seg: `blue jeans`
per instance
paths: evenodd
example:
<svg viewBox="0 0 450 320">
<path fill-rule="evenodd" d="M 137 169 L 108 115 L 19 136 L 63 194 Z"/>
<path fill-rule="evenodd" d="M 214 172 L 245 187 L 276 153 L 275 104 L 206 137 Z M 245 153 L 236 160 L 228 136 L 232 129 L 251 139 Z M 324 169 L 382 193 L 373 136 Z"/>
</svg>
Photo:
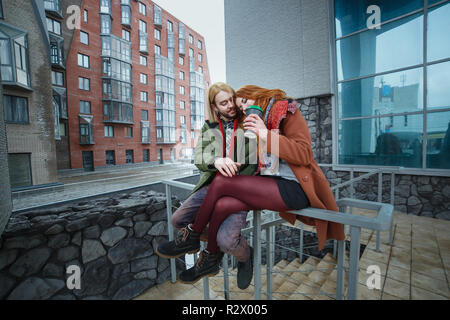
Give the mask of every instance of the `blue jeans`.
<svg viewBox="0 0 450 320">
<path fill-rule="evenodd" d="M 217 243 L 221 250 L 222 251 L 235 257 L 237 261 L 243 262 L 247 261 L 250 255 L 249 247 L 245 239 L 241 234 L 241 229 L 245 227 L 247 212 L 245 211 L 241 211 L 230 215 L 226 218 L 219 228 L 217 236 Z M 207 194 L 208 186 L 204 186 L 191 195 L 174 213 L 171 220 L 173 226 L 178 229 L 182 228 L 194 222 L 198 210 Z"/>
</svg>

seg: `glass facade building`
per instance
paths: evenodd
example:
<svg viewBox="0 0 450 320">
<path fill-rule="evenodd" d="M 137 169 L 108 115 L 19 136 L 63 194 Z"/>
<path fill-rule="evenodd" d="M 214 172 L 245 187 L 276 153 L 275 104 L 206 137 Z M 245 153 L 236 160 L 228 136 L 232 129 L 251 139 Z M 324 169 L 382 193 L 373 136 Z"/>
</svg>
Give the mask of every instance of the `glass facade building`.
<svg viewBox="0 0 450 320">
<path fill-rule="evenodd" d="M 393 1 L 382 0 L 374 1 L 362 0 L 358 1 L 334 0 L 334 33 L 336 65 L 336 82 L 337 102 L 335 127 L 338 164 L 349 165 L 402 167 L 421 170 L 432 169 L 450 169 L 450 42 L 447 37 L 450 32 L 450 1 L 403 0 Z M 372 14 L 367 10 L 371 5 L 373 9 Z"/>
</svg>

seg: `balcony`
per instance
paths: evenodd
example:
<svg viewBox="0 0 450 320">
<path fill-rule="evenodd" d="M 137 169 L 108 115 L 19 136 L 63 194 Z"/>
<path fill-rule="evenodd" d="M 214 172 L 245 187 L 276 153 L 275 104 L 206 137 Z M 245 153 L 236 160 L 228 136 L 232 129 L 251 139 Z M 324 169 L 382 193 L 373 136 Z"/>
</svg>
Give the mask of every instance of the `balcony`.
<svg viewBox="0 0 450 320">
<path fill-rule="evenodd" d="M 64 38 L 57 36 L 53 34 L 49 34 L 50 40 L 50 58 L 52 66 L 53 67 L 55 67 L 59 69 L 65 69 L 64 50 Z"/>
<path fill-rule="evenodd" d="M 58 18 L 63 19 L 61 3 L 61 0 L 44 0 L 44 7 L 46 12 Z"/>
<path fill-rule="evenodd" d="M 160 27 L 162 27 L 161 9 L 156 5 L 154 5 L 154 25 Z"/>
<path fill-rule="evenodd" d="M 30 81 L 29 66 L 29 56 L 27 34 L 24 32 L 12 26 L 6 24 L 0 23 L 0 54 L 2 58 L 0 72 L 3 85 L 13 86 L 20 89 L 32 90 Z"/>
<path fill-rule="evenodd" d="M 107 101 L 103 100 L 103 122 L 106 123 L 132 124 L 134 124 L 133 117 L 133 105 L 116 101 Z"/>
</svg>

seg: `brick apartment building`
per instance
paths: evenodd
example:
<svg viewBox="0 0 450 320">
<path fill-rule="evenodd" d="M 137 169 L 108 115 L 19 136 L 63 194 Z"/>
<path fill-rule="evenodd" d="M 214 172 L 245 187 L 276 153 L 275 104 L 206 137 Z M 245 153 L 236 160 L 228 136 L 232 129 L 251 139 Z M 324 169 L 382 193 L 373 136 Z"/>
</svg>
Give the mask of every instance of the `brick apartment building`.
<svg viewBox="0 0 450 320">
<path fill-rule="evenodd" d="M 0 4 L 0 52 L 2 85 L 3 89 L 2 98 L 6 128 L 6 133 L 9 174 L 12 188 L 20 188 L 35 185 L 45 185 L 55 183 L 57 179 L 57 174 L 54 121 L 52 103 L 51 70 L 49 58 L 50 48 L 45 25 L 44 2 L 26 0 L 10 1 L 2 0 Z"/>
<path fill-rule="evenodd" d="M 99 0 L 95 1 L 80 1 L 80 28 L 75 30 L 72 40 L 68 40 L 69 32 L 63 33 L 67 26 L 55 16 L 50 17 L 47 9 L 50 36 L 62 36 L 65 46 L 70 45 L 63 68 L 54 65 L 54 88 L 67 95 L 67 114 L 64 108 L 60 108 L 60 138 L 57 142 L 58 169 L 81 168 L 92 170 L 96 167 L 144 162 L 161 162 L 190 157 L 195 143 L 195 130 L 200 129 L 205 119 L 204 101 L 205 91 L 210 82 L 204 38 L 167 12 L 148 0 Z M 74 1 L 50 1 L 64 13 Z M 51 30 L 53 20 L 61 23 L 62 35 L 55 34 Z"/>
</svg>

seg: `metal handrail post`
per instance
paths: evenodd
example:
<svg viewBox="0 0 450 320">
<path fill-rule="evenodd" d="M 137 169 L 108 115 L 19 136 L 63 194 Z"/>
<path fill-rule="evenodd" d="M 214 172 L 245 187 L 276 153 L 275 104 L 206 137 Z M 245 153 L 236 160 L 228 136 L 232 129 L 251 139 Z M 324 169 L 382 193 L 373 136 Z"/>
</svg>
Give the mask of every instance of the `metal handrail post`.
<svg viewBox="0 0 450 320">
<path fill-rule="evenodd" d="M 224 254 L 223 261 L 222 259 L 223 264 L 224 274 L 224 294 L 225 300 L 230 300 L 229 291 L 229 284 L 228 265 L 228 254 Z"/>
<path fill-rule="evenodd" d="M 209 280 L 209 277 L 204 277 L 202 281 L 203 281 L 204 299 L 205 300 L 210 300 Z M 201 244 L 201 250 L 205 249 L 206 245 L 205 242 L 202 241 Z"/>
<path fill-rule="evenodd" d="M 261 211 L 257 210 L 253 210 L 253 234 L 254 256 L 254 285 L 255 289 L 254 296 L 255 300 L 261 300 Z"/>
<path fill-rule="evenodd" d="M 393 171 L 391 174 L 391 186 L 390 199 L 390 203 L 393 207 L 395 203 L 395 174 Z M 393 243 L 393 227 L 394 229 L 393 217 L 392 217 L 390 230 L 389 243 L 391 246 Z"/>
<path fill-rule="evenodd" d="M 338 241 L 338 253 L 337 274 L 336 295 L 336 300 L 343 300 L 344 298 L 345 273 L 344 264 L 345 266 L 345 240 L 342 240 Z"/>
<path fill-rule="evenodd" d="M 299 251 L 300 251 L 299 255 L 300 263 L 304 262 L 303 261 L 303 260 L 304 240 L 303 242 L 304 234 L 304 227 L 302 222 L 300 225 L 300 246 Z"/>
<path fill-rule="evenodd" d="M 273 277 L 272 273 L 273 265 L 273 257 L 274 251 L 272 251 L 272 242 L 274 242 L 274 228 L 276 227 L 270 227 L 266 229 L 266 235 L 267 240 L 266 249 L 266 266 L 267 278 L 266 282 L 267 286 L 267 300 L 272 300 L 273 282 Z"/>
<path fill-rule="evenodd" d="M 359 269 L 360 240 L 361 227 L 351 226 L 350 229 L 350 235 L 351 239 L 350 250 L 349 274 L 348 281 L 348 300 L 356 300 L 357 296 L 358 275 Z"/>
<path fill-rule="evenodd" d="M 382 171 L 381 171 L 379 172 L 378 173 L 378 202 L 382 202 Z M 380 232 L 381 231 L 377 230 L 376 235 L 376 251 L 378 252 L 382 251 L 380 249 Z"/>
<path fill-rule="evenodd" d="M 171 223 L 172 211 L 172 199 L 171 186 L 167 184 L 166 185 L 165 187 L 166 191 L 166 207 L 167 217 L 168 233 L 169 241 L 172 241 L 174 238 L 174 229 Z M 174 283 L 177 281 L 176 278 L 176 264 L 175 259 L 170 259 L 171 273 L 171 282 Z"/>
</svg>

